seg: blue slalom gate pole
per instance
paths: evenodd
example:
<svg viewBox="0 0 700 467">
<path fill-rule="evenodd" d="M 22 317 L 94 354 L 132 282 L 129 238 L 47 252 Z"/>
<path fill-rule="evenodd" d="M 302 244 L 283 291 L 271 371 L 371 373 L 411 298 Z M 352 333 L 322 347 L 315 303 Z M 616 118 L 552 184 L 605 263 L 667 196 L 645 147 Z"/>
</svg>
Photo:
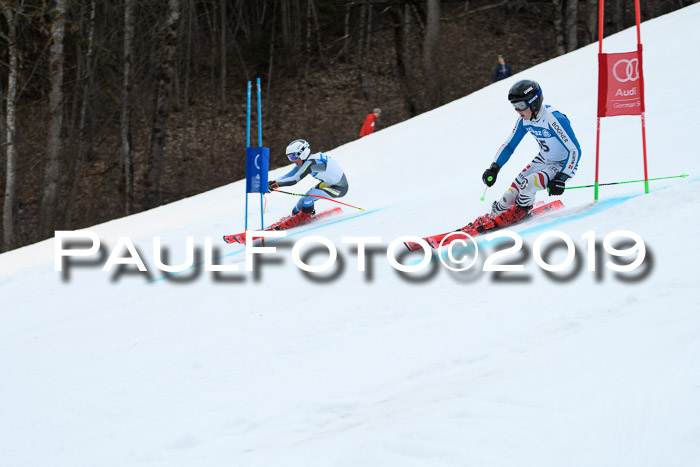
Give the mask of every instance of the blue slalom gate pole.
<svg viewBox="0 0 700 467">
<path fill-rule="evenodd" d="M 261 103 L 261 81 L 259 77 L 258 77 L 256 82 L 257 86 L 257 95 L 258 113 L 257 111 L 258 119 L 258 147 L 262 149 L 262 126 Z M 264 197 L 264 193 L 262 191 L 260 194 L 261 227 L 261 230 L 264 230 L 264 205 L 263 201 Z"/>
<path fill-rule="evenodd" d="M 245 230 L 248 231 L 248 194 L 253 193 L 260 193 L 260 199 L 261 225 L 261 231 L 265 229 L 264 218 L 264 195 L 268 190 L 269 154 L 269 148 L 262 147 L 261 89 L 260 78 L 257 78 L 258 144 L 259 146 L 254 148 L 250 146 L 251 101 L 252 87 L 251 81 L 248 81 L 247 94 L 246 139 L 246 173 L 245 218 Z"/>
<path fill-rule="evenodd" d="M 260 78 L 257 78 L 257 93 L 258 115 L 258 147 L 262 147 L 262 135 L 261 102 L 261 82 Z"/>
<path fill-rule="evenodd" d="M 250 146 L 250 128 L 251 112 L 250 114 L 251 106 L 251 81 L 248 81 L 247 86 L 247 105 L 246 128 L 246 152 Z M 248 218 L 248 192 L 246 188 L 245 201 L 245 229 L 247 232 Z"/>
<path fill-rule="evenodd" d="M 251 112 L 251 97 L 252 85 L 251 81 L 248 81 L 247 86 L 247 118 L 246 123 L 247 121 L 246 132 L 246 147 L 250 147 L 250 134 Z"/>
</svg>

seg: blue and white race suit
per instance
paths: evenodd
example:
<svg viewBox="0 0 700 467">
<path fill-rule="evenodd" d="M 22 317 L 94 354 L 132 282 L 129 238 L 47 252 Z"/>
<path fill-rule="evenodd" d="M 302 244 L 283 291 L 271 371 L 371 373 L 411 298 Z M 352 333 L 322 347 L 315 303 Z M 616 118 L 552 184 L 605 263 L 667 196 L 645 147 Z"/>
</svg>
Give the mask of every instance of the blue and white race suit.
<svg viewBox="0 0 700 467">
<path fill-rule="evenodd" d="M 276 180 L 280 187 L 289 186 L 296 184 L 309 174 L 321 182 L 305 193 L 309 195 L 338 198 L 344 196 L 347 192 L 349 187 L 347 179 L 339 164 L 329 156 L 319 153 L 310 155 L 306 161 L 299 167 L 296 166 L 281 178 Z M 293 210 L 293 214 L 299 212 L 301 209 L 310 210 L 319 198 L 308 196 L 301 198 Z"/>
<path fill-rule="evenodd" d="M 493 212 L 497 214 L 506 210 L 515 203 L 523 207 L 529 207 L 533 205 L 537 191 L 546 189 L 550 181 L 559 171 L 572 178 L 576 171 L 581 154 L 581 149 L 567 117 L 552 106 L 546 105 L 535 120 L 525 120 L 520 116 L 510 136 L 499 149 L 495 156 L 494 160 L 501 168 L 507 162 L 526 133 L 530 133 L 537 141 L 540 147 L 539 154 L 523 170 L 516 178 L 500 200 L 494 202 Z"/>
</svg>

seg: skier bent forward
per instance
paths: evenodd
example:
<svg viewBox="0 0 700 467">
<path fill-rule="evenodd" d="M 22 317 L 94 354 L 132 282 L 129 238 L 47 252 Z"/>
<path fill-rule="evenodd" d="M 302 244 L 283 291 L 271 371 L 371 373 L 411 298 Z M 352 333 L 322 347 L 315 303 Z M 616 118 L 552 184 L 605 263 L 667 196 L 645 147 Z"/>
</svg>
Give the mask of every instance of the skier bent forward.
<svg viewBox="0 0 700 467">
<path fill-rule="evenodd" d="M 288 144 L 286 151 L 288 159 L 295 164 L 294 168 L 278 180 L 273 180 L 268 183 L 269 190 L 273 191 L 280 187 L 295 185 L 309 174 L 320 181 L 301 198 L 292 211 L 292 215 L 282 220 L 278 229 L 287 229 L 308 222 L 315 215 L 314 204 L 320 197 L 328 197 L 337 198 L 342 197 L 347 193 L 349 185 L 346 177 L 340 165 L 331 157 L 321 153 L 310 154 L 310 144 L 301 138 Z"/>
</svg>

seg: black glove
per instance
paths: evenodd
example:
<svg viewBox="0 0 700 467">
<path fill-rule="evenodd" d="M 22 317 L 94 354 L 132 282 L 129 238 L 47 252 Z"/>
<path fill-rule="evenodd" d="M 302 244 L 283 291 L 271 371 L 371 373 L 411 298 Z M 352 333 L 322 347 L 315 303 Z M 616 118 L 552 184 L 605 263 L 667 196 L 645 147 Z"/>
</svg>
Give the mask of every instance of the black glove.
<svg viewBox="0 0 700 467">
<path fill-rule="evenodd" d="M 268 182 L 268 191 L 273 191 L 279 189 L 279 184 L 275 181 L 273 180 Z"/>
<path fill-rule="evenodd" d="M 548 184 L 549 194 L 551 196 L 559 196 L 563 194 L 565 189 L 565 183 L 570 177 L 562 172 L 558 172 L 554 177 Z"/>
<path fill-rule="evenodd" d="M 483 182 L 490 188 L 496 181 L 497 175 L 500 170 L 500 166 L 495 162 L 483 173 L 482 178 Z"/>
</svg>

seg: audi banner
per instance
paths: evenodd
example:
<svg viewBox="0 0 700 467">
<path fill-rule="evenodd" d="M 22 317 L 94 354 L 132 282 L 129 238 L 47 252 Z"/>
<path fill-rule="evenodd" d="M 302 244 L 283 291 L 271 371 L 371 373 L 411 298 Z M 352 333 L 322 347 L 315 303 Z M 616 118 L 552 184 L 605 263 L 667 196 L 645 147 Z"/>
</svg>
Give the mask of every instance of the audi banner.
<svg viewBox="0 0 700 467">
<path fill-rule="evenodd" d="M 607 117 L 623 115 L 641 115 L 644 111 L 644 91 L 642 65 L 642 47 L 640 43 L 638 50 L 634 52 L 606 54 L 599 54 L 598 117 Z"/>
</svg>

